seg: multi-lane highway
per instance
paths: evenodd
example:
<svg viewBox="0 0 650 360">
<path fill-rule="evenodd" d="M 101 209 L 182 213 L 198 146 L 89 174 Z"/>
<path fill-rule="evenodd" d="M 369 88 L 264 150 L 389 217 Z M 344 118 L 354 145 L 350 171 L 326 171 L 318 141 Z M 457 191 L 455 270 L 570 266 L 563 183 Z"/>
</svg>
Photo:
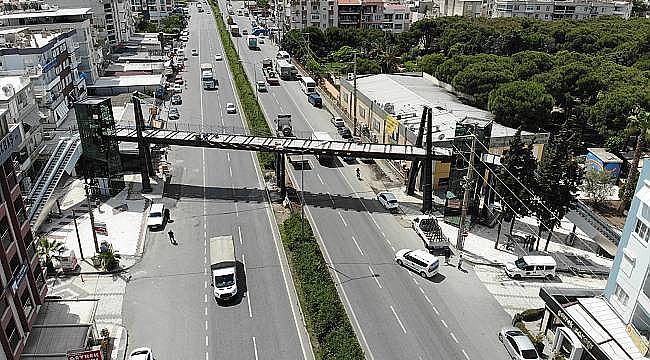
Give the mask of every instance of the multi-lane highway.
<svg viewBox="0 0 650 360">
<path fill-rule="evenodd" d="M 499 328 L 510 323 L 510 319 L 479 281 L 472 269 L 461 271 L 452 266 L 442 266 L 439 276 L 431 280 L 425 280 L 394 264 L 393 259 L 395 251 L 401 248 L 422 247 L 422 243 L 412 231 L 402 226 L 394 215 L 384 212 L 378 203 L 371 200 L 374 196 L 372 189 L 362 181 L 358 181 L 354 174 L 355 166 L 324 167 L 313 157 L 308 157 L 313 169 L 302 173 L 289 168 L 297 185 L 303 183 L 308 213 L 316 232 L 322 241 L 326 260 L 332 267 L 342 300 L 368 359 L 503 359 L 507 355 L 495 336 Z M 297 82 L 281 81 L 281 85 L 269 87 L 269 92 L 257 94 L 268 120 L 280 113 L 292 113 L 293 126 L 299 136 L 307 136 L 314 131 L 328 131 L 337 139 L 336 131 L 329 121 L 331 115 L 327 110 L 312 107 Z M 274 59 L 278 49 L 268 40 L 257 50 L 248 50 L 245 36 L 234 38 L 251 83 L 261 78 L 261 61 L 265 58 Z M 249 17 L 233 16 L 240 29 L 251 29 Z M 239 8 L 243 2 L 231 1 L 234 7 Z M 221 9 L 226 9 L 224 0 L 220 0 Z"/>
<path fill-rule="evenodd" d="M 312 359 L 313 355 L 300 315 L 291 279 L 272 214 L 264 199 L 263 186 L 254 155 L 250 153 L 208 149 L 172 147 L 167 155 L 172 165 L 172 178 L 161 199 L 154 200 L 163 203 L 171 210 L 171 220 L 163 231 L 147 233 L 144 259 L 131 270 L 132 279 L 127 287 L 124 305 L 124 318 L 129 331 L 129 348 L 147 346 L 152 348 L 158 359 Z M 202 126 L 209 129 L 221 127 L 243 129 L 241 111 L 226 61 L 215 61 L 214 55 L 223 51 L 212 12 L 198 13 L 193 4 L 190 8 L 189 39 L 186 49 L 186 69 L 182 74 L 187 84 L 182 96 L 178 125 Z M 213 297 L 209 273 L 209 237 L 232 233 L 235 240 L 238 259 L 240 296 L 237 301 L 225 306 L 216 303 Z M 219 90 L 202 90 L 199 68 L 203 62 L 213 62 L 219 82 Z M 226 114 L 225 107 L 229 101 L 238 105 L 237 114 Z M 171 228 L 179 245 L 172 245 L 166 235 Z M 198 56 L 191 56 L 191 49 L 198 49 Z"/>
</svg>

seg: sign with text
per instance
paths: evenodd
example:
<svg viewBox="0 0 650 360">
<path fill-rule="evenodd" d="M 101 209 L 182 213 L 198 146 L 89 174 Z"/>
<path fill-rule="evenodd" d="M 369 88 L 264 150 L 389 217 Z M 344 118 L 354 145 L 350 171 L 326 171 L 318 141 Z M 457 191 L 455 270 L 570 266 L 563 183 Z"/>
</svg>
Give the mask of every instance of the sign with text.
<svg viewBox="0 0 650 360">
<path fill-rule="evenodd" d="M 22 136 L 20 130 L 20 126 L 14 126 L 6 136 L 0 140 L 0 164 L 3 164 L 18 147 L 22 141 Z"/>
<path fill-rule="evenodd" d="M 100 348 L 95 350 L 86 350 L 68 351 L 67 356 L 67 360 L 103 360 Z"/>
</svg>

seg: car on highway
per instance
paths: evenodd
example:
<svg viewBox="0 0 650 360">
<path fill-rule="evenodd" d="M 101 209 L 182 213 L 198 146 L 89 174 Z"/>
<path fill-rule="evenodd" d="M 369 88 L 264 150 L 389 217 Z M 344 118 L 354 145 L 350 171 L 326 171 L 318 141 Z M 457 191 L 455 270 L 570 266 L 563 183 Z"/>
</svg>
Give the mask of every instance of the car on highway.
<svg viewBox="0 0 650 360">
<path fill-rule="evenodd" d="M 266 92 L 268 91 L 266 85 L 266 83 L 262 80 L 258 80 L 256 83 L 257 91 L 260 92 Z"/>
<path fill-rule="evenodd" d="M 181 35 L 180 40 L 184 42 L 188 42 L 189 41 L 189 37 L 187 36 L 182 36 Z"/>
<path fill-rule="evenodd" d="M 263 36 L 259 36 L 258 39 L 258 43 L 260 44 L 264 44 L 265 42 L 265 38 Z"/>
<path fill-rule="evenodd" d="M 438 257 L 431 254 L 427 251 L 422 249 L 410 250 L 412 249 L 402 249 L 397 251 L 394 259 L 397 264 L 408 268 L 414 271 L 424 278 L 428 278 L 434 276 L 438 273 L 439 265 L 439 261 Z"/>
<path fill-rule="evenodd" d="M 152 204 L 147 218 L 147 225 L 149 229 L 158 229 L 163 227 L 164 223 L 164 211 L 165 209 L 164 204 L 158 203 L 154 203 L 156 204 Z"/>
<path fill-rule="evenodd" d="M 216 54 L 215 55 L 215 61 L 222 61 L 223 59 L 223 58 L 222 54 L 218 53 Z"/>
<path fill-rule="evenodd" d="M 247 29 L 243 29 L 242 32 L 243 35 L 248 35 L 248 30 Z"/>
<path fill-rule="evenodd" d="M 332 124 L 336 126 L 334 127 L 340 128 L 345 127 L 345 125 L 344 120 L 340 117 L 332 117 L 331 120 Z"/>
<path fill-rule="evenodd" d="M 230 114 L 235 114 L 236 112 L 236 108 L 234 103 L 227 103 L 226 106 L 226 112 Z"/>
<path fill-rule="evenodd" d="M 132 351 L 129 356 L 129 360 L 155 360 L 154 356 L 151 349 L 146 347 L 140 347 L 142 348 L 137 348 Z"/>
<path fill-rule="evenodd" d="M 377 193 L 377 199 L 385 209 L 390 210 L 395 210 L 399 208 L 399 204 L 398 201 L 395 196 L 392 192 L 384 191 Z"/>
<path fill-rule="evenodd" d="M 173 91 L 175 94 L 182 93 L 183 89 L 183 86 L 179 84 L 175 84 L 173 87 Z"/>
<path fill-rule="evenodd" d="M 180 114 L 178 108 L 174 107 L 171 107 L 168 113 L 168 118 L 171 120 L 176 120 L 180 118 Z"/>
<path fill-rule="evenodd" d="M 351 132 L 349 128 L 343 127 L 345 128 L 339 128 L 339 135 L 344 139 L 350 139 L 353 137 Z"/>
<path fill-rule="evenodd" d="M 514 360 L 540 360 L 538 353 L 528 336 L 519 329 L 515 327 L 504 327 L 499 331 L 498 336 L 499 339 L 503 344 L 510 356 Z"/>
<path fill-rule="evenodd" d="M 198 50 L 196 49 L 192 49 L 192 56 L 198 56 Z"/>
<path fill-rule="evenodd" d="M 189 31 L 187 30 L 183 30 L 181 33 L 182 36 L 189 36 Z"/>
<path fill-rule="evenodd" d="M 182 98 L 180 94 L 174 94 L 171 98 L 171 104 L 174 105 L 178 105 L 182 104 Z"/>
</svg>

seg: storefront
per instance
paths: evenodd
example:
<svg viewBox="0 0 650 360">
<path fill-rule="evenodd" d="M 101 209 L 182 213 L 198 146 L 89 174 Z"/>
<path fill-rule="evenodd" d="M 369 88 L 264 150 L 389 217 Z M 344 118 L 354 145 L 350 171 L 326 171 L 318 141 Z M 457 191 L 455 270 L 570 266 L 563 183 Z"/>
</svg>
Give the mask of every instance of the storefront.
<svg viewBox="0 0 650 360">
<path fill-rule="evenodd" d="M 556 355 L 560 355 L 567 360 L 635 360 L 644 358 L 626 331 L 625 326 L 602 295 L 603 290 L 554 288 L 540 288 L 540 296 L 546 304 L 546 310 L 542 323 L 542 329 L 551 341 L 551 346 L 544 351 L 551 359 Z"/>
</svg>

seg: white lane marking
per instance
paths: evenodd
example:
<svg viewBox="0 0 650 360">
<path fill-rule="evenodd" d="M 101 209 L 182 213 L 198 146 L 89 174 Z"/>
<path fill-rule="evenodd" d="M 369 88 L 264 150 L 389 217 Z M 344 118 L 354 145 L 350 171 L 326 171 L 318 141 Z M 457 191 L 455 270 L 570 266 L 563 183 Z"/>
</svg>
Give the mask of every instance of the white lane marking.
<svg viewBox="0 0 650 360">
<path fill-rule="evenodd" d="M 204 247 L 204 255 L 208 254 L 207 253 L 207 247 Z"/>
<path fill-rule="evenodd" d="M 207 333 L 208 327 L 208 320 L 205 320 L 205 330 Z"/>
<path fill-rule="evenodd" d="M 208 347 L 209 345 L 208 346 L 209 342 L 209 339 L 207 335 L 205 337 L 205 346 Z"/>
<path fill-rule="evenodd" d="M 207 306 L 205 307 L 204 308 L 204 312 L 205 316 L 207 316 L 208 310 Z"/>
<path fill-rule="evenodd" d="M 439 311 L 437 309 L 433 304 L 429 297 L 425 295 L 424 296 L 425 300 L 432 306 L 432 308 L 436 314 L 437 315 L 439 315 Z M 420 287 L 420 291 L 421 290 L 423 294 L 424 292 Z"/>
<path fill-rule="evenodd" d="M 348 226 L 347 223 L 343 217 L 341 212 L 339 211 L 338 210 L 338 214 L 340 218 L 344 225 L 345 226 L 347 227 Z"/>
<path fill-rule="evenodd" d="M 208 298 L 207 294 L 204 294 L 204 303 L 207 303 L 208 299 Z"/>
<path fill-rule="evenodd" d="M 232 176 L 232 169 L 229 165 L 229 171 L 231 178 Z"/>
<path fill-rule="evenodd" d="M 399 318 L 397 314 L 392 305 L 391 304 L 390 308 L 394 315 L 402 330 L 406 335 L 406 331 L 407 332 L 403 324 Z"/>
<path fill-rule="evenodd" d="M 204 275 L 207 275 L 207 268 L 204 268 Z"/>
<path fill-rule="evenodd" d="M 243 243 L 241 229 L 241 228 L 238 224 L 238 232 L 240 245 L 244 244 Z"/>
<path fill-rule="evenodd" d="M 441 318 L 441 323 L 446 327 L 444 328 L 448 328 L 448 326 L 446 322 L 442 319 Z"/>
<path fill-rule="evenodd" d="M 457 338 L 456 337 L 453 332 L 450 332 L 450 335 L 454 341 L 458 344 L 459 342 Z"/>
<path fill-rule="evenodd" d="M 391 244 L 391 248 L 394 253 L 396 250 Z"/>
<path fill-rule="evenodd" d="M 238 204 L 239 203 L 235 202 L 235 210 L 237 218 L 239 215 Z"/>
<path fill-rule="evenodd" d="M 250 292 L 248 289 L 245 295 L 247 300 L 247 304 L 248 308 L 249 316 L 251 318 L 253 317 L 252 313 L 252 309 L 250 299 Z M 244 272 L 247 273 L 246 268 L 245 256 L 246 255 L 242 254 L 242 264 L 244 268 Z"/>
<path fill-rule="evenodd" d="M 227 153 L 227 159 L 230 163 L 231 160 L 230 157 L 230 153 Z"/>
<path fill-rule="evenodd" d="M 209 354 L 206 350 L 205 356 L 205 360 L 209 360 Z"/>
<path fill-rule="evenodd" d="M 207 289 L 207 280 L 204 280 L 204 288 Z"/>
<path fill-rule="evenodd" d="M 259 360 L 258 355 L 258 351 L 256 343 L 256 338 L 254 337 L 252 337 L 252 339 L 254 351 L 255 360 Z"/>
<path fill-rule="evenodd" d="M 466 359 L 469 360 L 470 360 L 470 358 L 464 349 L 462 349 L 462 352 Z"/>
<path fill-rule="evenodd" d="M 375 219 L 374 216 L 370 215 L 369 215 L 371 219 L 375 225 L 378 229 L 379 230 L 381 231 L 381 229 L 379 225 Z"/>
<path fill-rule="evenodd" d="M 382 289 L 382 287 L 373 269 L 369 266 L 368 267 L 372 276 L 375 280 L 379 288 Z"/>
<path fill-rule="evenodd" d="M 418 279 L 413 278 L 414 283 L 417 285 L 419 285 L 418 281 L 416 280 Z"/>
<path fill-rule="evenodd" d="M 319 179 L 320 183 L 324 185 L 324 182 L 321 177 L 320 174 L 317 173 L 317 178 Z"/>
<path fill-rule="evenodd" d="M 364 254 L 356 240 L 354 236 L 352 236 L 352 239 L 361 255 L 364 256 Z"/>
<path fill-rule="evenodd" d="M 380 229 L 380 232 L 382 236 L 382 237 L 386 238 L 386 234 L 382 231 Z"/>
</svg>

